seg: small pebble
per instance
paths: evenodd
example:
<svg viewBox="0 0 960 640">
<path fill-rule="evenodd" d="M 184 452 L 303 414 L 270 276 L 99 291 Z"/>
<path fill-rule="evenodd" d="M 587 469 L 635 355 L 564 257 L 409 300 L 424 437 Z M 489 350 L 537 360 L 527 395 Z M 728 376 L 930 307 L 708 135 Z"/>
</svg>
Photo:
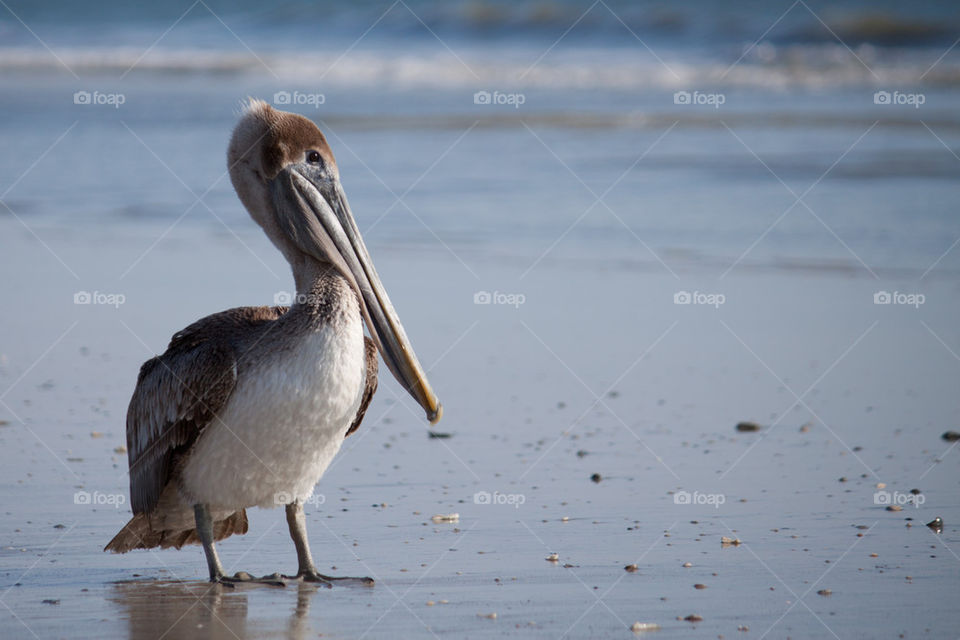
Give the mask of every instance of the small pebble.
<svg viewBox="0 0 960 640">
<path fill-rule="evenodd" d="M 44 599 L 42 602 L 43 604 L 58 605 L 60 604 L 60 600 L 58 599 Z"/>
<path fill-rule="evenodd" d="M 695 589 L 702 590 L 702 589 L 706 589 L 708 587 L 706 585 L 701 583 L 698 583 L 693 585 Z"/>
<path fill-rule="evenodd" d="M 452 433 L 442 432 L 428 431 L 428 439 L 448 439 L 452 437 Z"/>
<path fill-rule="evenodd" d="M 817 591 L 817 594 L 821 596 L 827 597 L 832 595 L 832 590 L 830 589 L 822 589 Z"/>
<path fill-rule="evenodd" d="M 898 505 L 888 505 L 886 508 L 887 511 L 896 512 L 902 511 L 902 506 Z"/>
<path fill-rule="evenodd" d="M 498 617 L 496 612 L 492 612 L 490 613 L 484 614 L 478 613 L 477 616 L 481 618 L 491 619 L 494 620 Z"/>
<path fill-rule="evenodd" d="M 960 440 L 960 432 L 954 431 L 947 431 L 942 435 L 942 439 L 946 441 L 956 441 Z"/>
<path fill-rule="evenodd" d="M 127 449 L 125 445 L 121 445 L 119 446 L 118 446 L 113 449 L 114 453 L 120 454 L 124 454 L 127 453 Z"/>
<path fill-rule="evenodd" d="M 747 421 L 742 421 L 744 422 L 739 422 L 736 426 L 736 430 L 739 432 L 756 432 L 761 429 L 760 425 L 756 423 Z"/>
<path fill-rule="evenodd" d="M 629 564 L 624 567 L 625 571 L 633 573 L 638 571 L 638 567 L 637 564 Z"/>
<path fill-rule="evenodd" d="M 590 478 L 594 483 L 598 483 L 602 481 L 602 476 L 598 473 L 593 473 Z"/>
<path fill-rule="evenodd" d="M 551 553 L 544 559 L 550 562 L 554 562 L 555 563 L 559 561 L 559 555 L 556 553 Z"/>
<path fill-rule="evenodd" d="M 732 538 L 724 536 L 721 539 L 721 546 L 738 546 L 741 544 L 741 540 L 738 538 Z"/>
<path fill-rule="evenodd" d="M 737 629 L 738 631 L 745 632 L 749 631 L 749 627 L 745 625 L 739 625 Z"/>
<path fill-rule="evenodd" d="M 656 631 L 661 629 L 660 625 L 655 623 L 641 623 L 638 621 L 636 621 L 631 625 L 630 629 L 632 632 L 637 633 L 647 631 Z"/>
<path fill-rule="evenodd" d="M 684 568 L 689 568 L 693 566 L 691 562 L 686 562 L 681 566 Z"/>
<path fill-rule="evenodd" d="M 938 533 L 942 532 L 943 526 L 944 524 L 942 518 L 938 516 L 931 521 L 925 525 Z"/>
<path fill-rule="evenodd" d="M 682 619 L 689 622 L 699 622 L 703 620 L 702 616 L 698 614 L 691 614 L 687 616 Z"/>
</svg>

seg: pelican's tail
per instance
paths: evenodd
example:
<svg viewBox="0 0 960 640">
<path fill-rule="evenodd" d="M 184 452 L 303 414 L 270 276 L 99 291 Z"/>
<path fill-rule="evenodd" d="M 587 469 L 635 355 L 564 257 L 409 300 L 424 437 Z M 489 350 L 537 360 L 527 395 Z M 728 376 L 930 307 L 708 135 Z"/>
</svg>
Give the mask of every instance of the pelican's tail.
<svg viewBox="0 0 960 640">
<path fill-rule="evenodd" d="M 159 517 L 154 513 L 148 514 L 142 513 L 135 515 L 105 547 L 103 551 L 111 551 L 115 553 L 124 553 L 134 549 L 167 548 L 173 547 L 178 549 L 187 544 L 200 544 L 201 540 L 193 523 L 180 520 L 182 525 L 171 527 L 163 521 L 169 522 L 169 518 Z M 248 521 L 245 509 L 241 509 L 213 522 L 214 540 L 218 541 L 235 534 L 245 534 L 248 530 Z"/>
</svg>

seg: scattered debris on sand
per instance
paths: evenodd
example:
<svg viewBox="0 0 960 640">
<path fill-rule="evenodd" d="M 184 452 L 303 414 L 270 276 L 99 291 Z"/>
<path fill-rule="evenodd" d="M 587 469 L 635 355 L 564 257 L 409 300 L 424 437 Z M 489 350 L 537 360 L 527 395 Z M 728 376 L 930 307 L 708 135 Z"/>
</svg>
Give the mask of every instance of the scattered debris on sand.
<svg viewBox="0 0 960 640">
<path fill-rule="evenodd" d="M 700 583 L 697 583 L 693 585 L 695 589 L 700 590 L 706 589 L 708 587 L 704 584 Z"/>
<path fill-rule="evenodd" d="M 824 597 L 827 597 L 832 595 L 832 590 L 830 589 L 822 589 L 817 591 L 817 594 Z"/>
<path fill-rule="evenodd" d="M 941 533 L 943 529 L 944 523 L 941 517 L 938 516 L 931 521 L 925 525 L 937 533 Z"/>
<path fill-rule="evenodd" d="M 741 432 L 757 432 L 761 430 L 761 426 L 756 423 L 748 421 L 741 421 L 736 426 L 736 431 Z"/>
<path fill-rule="evenodd" d="M 888 505 L 886 508 L 887 511 L 896 512 L 902 511 L 902 506 L 898 505 Z"/>
<path fill-rule="evenodd" d="M 437 432 L 432 430 L 428 432 L 428 439 L 448 439 L 452 437 L 452 434 L 447 432 Z"/>
<path fill-rule="evenodd" d="M 951 442 L 960 440 L 960 432 L 954 431 L 947 431 L 942 435 L 942 439 L 946 441 Z"/>
<path fill-rule="evenodd" d="M 459 513 L 451 513 L 449 514 L 437 514 L 431 517 L 433 523 L 455 523 L 459 522 Z"/>
<path fill-rule="evenodd" d="M 595 473 L 591 475 L 590 479 L 595 483 L 597 483 L 601 482 L 602 478 L 601 474 L 597 473 Z"/>
<path fill-rule="evenodd" d="M 690 614 L 682 618 L 682 620 L 695 623 L 695 622 L 699 622 L 703 620 L 702 616 L 698 614 Z"/>
<path fill-rule="evenodd" d="M 546 560 L 553 563 L 557 563 L 559 560 L 559 555 L 556 553 L 551 553 L 544 559 Z"/>
<path fill-rule="evenodd" d="M 643 623 L 636 621 L 631 625 L 630 629 L 632 632 L 637 633 L 651 631 L 657 631 L 661 629 L 660 625 L 655 623 Z"/>
<path fill-rule="evenodd" d="M 634 573 L 638 571 L 638 567 L 637 564 L 629 564 L 624 567 L 624 568 L 626 572 Z"/>
<path fill-rule="evenodd" d="M 741 540 L 738 538 L 733 538 L 725 536 L 721 536 L 721 546 L 738 546 L 742 544 Z"/>
<path fill-rule="evenodd" d="M 479 613 L 478 612 L 477 617 L 494 620 L 496 620 L 498 616 L 496 612 L 493 612 L 489 613 L 485 613 L 487 614 Z"/>
</svg>

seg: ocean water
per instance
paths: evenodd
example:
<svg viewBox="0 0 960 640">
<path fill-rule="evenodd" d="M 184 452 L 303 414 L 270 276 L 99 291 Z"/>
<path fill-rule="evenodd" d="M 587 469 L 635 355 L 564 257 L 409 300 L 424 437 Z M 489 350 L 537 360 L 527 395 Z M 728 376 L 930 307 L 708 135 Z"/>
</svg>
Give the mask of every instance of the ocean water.
<svg viewBox="0 0 960 640">
<path fill-rule="evenodd" d="M 960 19 L 953 3 L 844 2 L 744 3 L 515 2 L 281 3 L 69 3 L 11 2 L 0 17 L 0 96 L 5 215 L 31 225 L 168 226 L 175 221 L 213 233 L 252 227 L 223 176 L 225 144 L 242 98 L 256 96 L 312 117 L 327 132 L 358 219 L 374 244 L 445 252 L 472 251 L 524 260 L 609 260 L 672 271 L 699 265 L 722 274 L 735 267 L 811 264 L 875 274 L 882 269 L 907 270 L 919 277 L 956 270 L 960 259 L 951 249 L 960 232 L 953 205 L 957 195 L 960 88 L 960 51 L 953 47 Z"/>
</svg>

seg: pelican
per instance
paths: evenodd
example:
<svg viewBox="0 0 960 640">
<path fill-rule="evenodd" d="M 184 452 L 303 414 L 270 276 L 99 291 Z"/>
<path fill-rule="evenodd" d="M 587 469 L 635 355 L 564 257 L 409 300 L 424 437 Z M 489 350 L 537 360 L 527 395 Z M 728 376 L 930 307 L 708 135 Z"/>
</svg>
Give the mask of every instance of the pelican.
<svg viewBox="0 0 960 640">
<path fill-rule="evenodd" d="M 358 428 L 377 388 L 378 352 L 401 385 L 422 406 L 430 423 L 439 421 L 442 410 L 377 274 L 349 208 L 335 160 L 323 134 L 312 121 L 252 99 L 245 106 L 229 143 L 227 158 L 231 182 L 245 208 L 291 265 L 297 294 L 290 307 L 240 307 L 204 317 L 174 335 L 166 351 L 142 365 L 126 418 L 132 518 L 104 549 L 115 552 L 202 543 L 212 582 L 231 584 L 250 580 L 282 585 L 287 578 L 328 584 L 337 579 L 318 573 L 309 548 L 303 506 L 346 437 Z M 248 531 L 247 507 L 273 507 L 284 503 L 289 531 L 298 556 L 297 576 L 272 575 L 257 579 L 242 571 L 226 577 L 214 542 Z"/>
</svg>

